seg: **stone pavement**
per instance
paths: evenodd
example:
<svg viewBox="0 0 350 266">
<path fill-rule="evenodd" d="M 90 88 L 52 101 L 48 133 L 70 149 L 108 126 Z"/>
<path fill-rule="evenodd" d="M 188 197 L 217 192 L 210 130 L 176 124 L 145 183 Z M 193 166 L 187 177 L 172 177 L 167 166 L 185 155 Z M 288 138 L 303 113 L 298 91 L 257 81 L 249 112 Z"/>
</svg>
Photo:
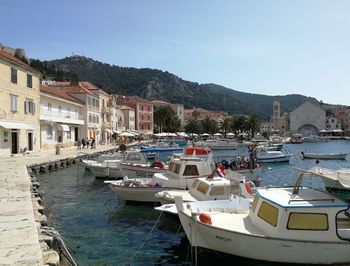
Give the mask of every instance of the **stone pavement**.
<svg viewBox="0 0 350 266">
<path fill-rule="evenodd" d="M 54 150 L 42 151 L 24 155 L 17 155 L 13 157 L 5 158 L 0 158 L 0 265 L 44 265 L 43 257 L 39 241 L 39 233 L 40 223 L 35 221 L 32 200 L 30 179 L 27 170 L 27 166 L 37 164 L 68 158 L 73 158 L 84 153 L 90 154 L 115 148 L 113 145 L 99 145 L 94 149 L 89 149 L 79 150 L 75 147 L 61 149 L 61 155 L 56 155 Z"/>
</svg>

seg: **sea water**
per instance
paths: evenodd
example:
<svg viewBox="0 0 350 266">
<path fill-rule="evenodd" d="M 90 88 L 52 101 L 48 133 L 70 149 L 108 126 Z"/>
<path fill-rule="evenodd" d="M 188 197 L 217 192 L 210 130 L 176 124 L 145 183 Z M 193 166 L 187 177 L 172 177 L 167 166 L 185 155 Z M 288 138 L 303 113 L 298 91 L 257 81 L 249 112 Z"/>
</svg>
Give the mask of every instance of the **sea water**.
<svg viewBox="0 0 350 266">
<path fill-rule="evenodd" d="M 61 234 L 79 265 L 190 265 L 193 259 L 189 243 L 177 217 L 160 213 L 153 210 L 154 204 L 134 204 L 126 203 L 118 198 L 103 181 L 97 180 L 87 171 L 76 165 L 70 167 L 38 176 L 41 183 L 41 189 L 44 193 L 44 202 L 49 224 L 55 227 Z M 317 165 L 315 160 L 310 159 L 300 160 L 300 151 L 319 152 L 350 152 L 350 141 L 342 140 L 335 140 L 327 142 L 296 144 L 284 145 L 283 151 L 294 152 L 289 163 L 276 163 L 264 164 L 261 185 L 293 185 L 298 174 L 292 168 L 297 167 L 307 169 L 316 165 L 332 169 L 345 168 L 350 168 L 350 157 L 345 160 L 321 160 Z M 270 263 L 260 262 L 206 250 L 199 249 L 198 258 L 198 265 L 233 265 L 273 265 Z M 243 146 L 233 150 L 217 150 L 212 152 L 216 161 L 228 160 L 237 155 L 248 155 L 248 148 Z M 166 160 L 171 153 L 164 153 L 159 155 L 161 159 Z M 311 185 L 311 180 L 305 178 L 304 185 Z M 317 180 L 316 185 L 322 187 L 323 183 Z"/>
</svg>

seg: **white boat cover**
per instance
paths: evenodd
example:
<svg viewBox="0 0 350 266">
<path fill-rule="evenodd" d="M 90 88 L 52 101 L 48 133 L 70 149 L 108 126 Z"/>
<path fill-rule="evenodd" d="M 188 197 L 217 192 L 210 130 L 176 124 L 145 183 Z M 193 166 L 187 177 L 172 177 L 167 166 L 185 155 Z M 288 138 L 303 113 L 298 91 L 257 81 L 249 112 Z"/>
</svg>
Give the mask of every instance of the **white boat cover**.
<svg viewBox="0 0 350 266">
<path fill-rule="evenodd" d="M 310 174 L 316 175 L 321 177 L 330 179 L 336 181 L 337 181 L 343 186 L 346 188 L 350 188 L 350 169 L 348 169 L 344 168 L 336 170 L 332 169 L 317 167 L 317 166 L 307 170 L 301 169 L 297 169 L 297 171 Z"/>
</svg>

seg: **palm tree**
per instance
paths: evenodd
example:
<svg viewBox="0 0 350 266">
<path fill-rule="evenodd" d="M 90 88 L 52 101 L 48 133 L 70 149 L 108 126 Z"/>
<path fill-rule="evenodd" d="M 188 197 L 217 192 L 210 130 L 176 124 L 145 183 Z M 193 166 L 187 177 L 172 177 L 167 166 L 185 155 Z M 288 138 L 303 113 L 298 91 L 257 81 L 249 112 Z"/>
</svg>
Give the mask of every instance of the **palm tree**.
<svg viewBox="0 0 350 266">
<path fill-rule="evenodd" d="M 218 128 L 217 125 L 216 121 L 208 117 L 206 117 L 206 118 L 200 121 L 201 127 L 202 125 L 202 131 L 204 131 L 200 133 L 208 133 L 212 135 L 216 133 Z"/>
<path fill-rule="evenodd" d="M 249 130 L 251 134 L 251 137 L 254 137 L 255 133 L 256 132 L 257 132 L 260 126 L 260 119 L 256 114 L 252 113 L 253 114 L 248 115 L 247 119 Z"/>
<path fill-rule="evenodd" d="M 232 127 L 232 117 L 224 117 L 224 119 L 220 121 L 219 126 L 220 130 L 224 133 L 224 137 L 226 138 L 227 131 L 229 131 Z"/>
</svg>

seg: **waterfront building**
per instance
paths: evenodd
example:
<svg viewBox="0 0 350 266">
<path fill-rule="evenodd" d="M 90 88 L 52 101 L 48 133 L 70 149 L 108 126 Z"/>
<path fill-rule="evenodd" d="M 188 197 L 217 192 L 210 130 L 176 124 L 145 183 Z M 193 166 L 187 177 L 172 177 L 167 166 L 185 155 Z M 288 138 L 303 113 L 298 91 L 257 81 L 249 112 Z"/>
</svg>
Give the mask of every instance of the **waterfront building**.
<svg viewBox="0 0 350 266">
<path fill-rule="evenodd" d="M 120 109 L 123 114 L 124 118 L 124 123 L 126 131 L 127 130 L 135 130 L 135 110 L 132 108 L 125 105 L 122 105 L 121 107 L 120 105 Z"/>
<path fill-rule="evenodd" d="M 113 95 L 116 101 L 117 105 L 125 105 L 135 110 L 135 130 L 136 130 L 141 133 L 146 134 L 153 134 L 154 123 L 153 120 L 153 104 L 147 100 L 142 98 L 138 96 L 127 96 Z"/>
<path fill-rule="evenodd" d="M 31 151 L 35 151 L 40 149 L 40 90 L 40 82 L 41 74 L 26 63 L 20 60 L 12 54 L 0 49 L 0 97 L 1 101 L 0 108 L 0 156 L 9 156 L 12 154 L 17 154 L 24 150 Z"/>
<path fill-rule="evenodd" d="M 57 82 L 47 85 L 51 88 L 62 90 L 66 92 L 71 96 L 82 102 L 84 105 L 83 117 L 85 121 L 85 125 L 81 132 L 81 138 L 85 138 L 94 139 L 97 145 L 102 139 L 101 128 L 101 116 L 100 101 L 98 93 L 94 93 L 89 89 L 94 89 L 97 87 L 90 82 L 84 81 L 79 82 L 77 81 L 72 81 L 70 82 Z"/>
<path fill-rule="evenodd" d="M 98 143 L 103 144 L 108 144 L 112 142 L 112 137 L 116 128 L 114 128 L 113 120 L 113 116 L 117 115 L 114 109 L 115 109 L 111 103 L 110 102 L 110 95 L 106 92 L 89 82 L 85 82 L 88 89 L 96 95 L 99 99 L 99 108 L 101 120 L 99 126 L 101 130 L 100 135 L 99 133 L 100 138 L 98 139 Z"/>
<path fill-rule="evenodd" d="M 334 116 L 329 116 L 328 118 L 327 116 L 326 125 L 326 130 L 341 130 L 341 124 L 339 120 Z"/>
<path fill-rule="evenodd" d="M 83 114 L 85 106 L 84 103 L 71 96 L 65 91 L 48 87 L 49 86 L 41 85 L 40 90 L 40 111 L 41 149 L 49 149 L 54 148 L 57 143 L 64 147 L 69 147 L 75 145 L 80 138 L 81 140 L 81 132 L 84 131 L 85 125 Z"/>
<path fill-rule="evenodd" d="M 335 111 L 334 116 L 339 121 L 341 125 L 341 129 L 344 130 L 345 135 L 349 136 L 350 134 L 350 108 L 348 107 L 342 107 Z"/>
<path fill-rule="evenodd" d="M 183 104 L 173 104 L 165 101 L 159 100 L 154 100 L 150 102 L 154 105 L 152 106 L 168 106 L 172 109 L 174 110 L 181 122 L 181 123 L 182 128 L 185 124 L 184 116 L 184 108 Z"/>
<path fill-rule="evenodd" d="M 280 102 L 278 101 L 274 101 L 273 104 L 273 111 L 271 124 L 269 130 L 270 134 L 277 134 L 285 136 L 286 135 L 290 133 L 290 115 L 289 113 L 285 113 L 281 114 L 281 109 Z"/>
<path fill-rule="evenodd" d="M 211 119 L 215 120 L 218 123 L 223 120 L 224 116 L 224 114 L 220 112 L 210 111 L 200 108 L 195 108 L 193 109 L 184 109 L 184 120 L 185 124 L 192 118 L 196 117 L 199 119 L 197 120 L 202 120 L 208 117 Z"/>
<path fill-rule="evenodd" d="M 308 101 L 307 101 L 290 113 L 290 129 L 291 133 L 301 133 L 303 136 L 318 135 L 319 132 L 325 128 L 326 122 L 326 113 L 323 109 Z"/>
</svg>

